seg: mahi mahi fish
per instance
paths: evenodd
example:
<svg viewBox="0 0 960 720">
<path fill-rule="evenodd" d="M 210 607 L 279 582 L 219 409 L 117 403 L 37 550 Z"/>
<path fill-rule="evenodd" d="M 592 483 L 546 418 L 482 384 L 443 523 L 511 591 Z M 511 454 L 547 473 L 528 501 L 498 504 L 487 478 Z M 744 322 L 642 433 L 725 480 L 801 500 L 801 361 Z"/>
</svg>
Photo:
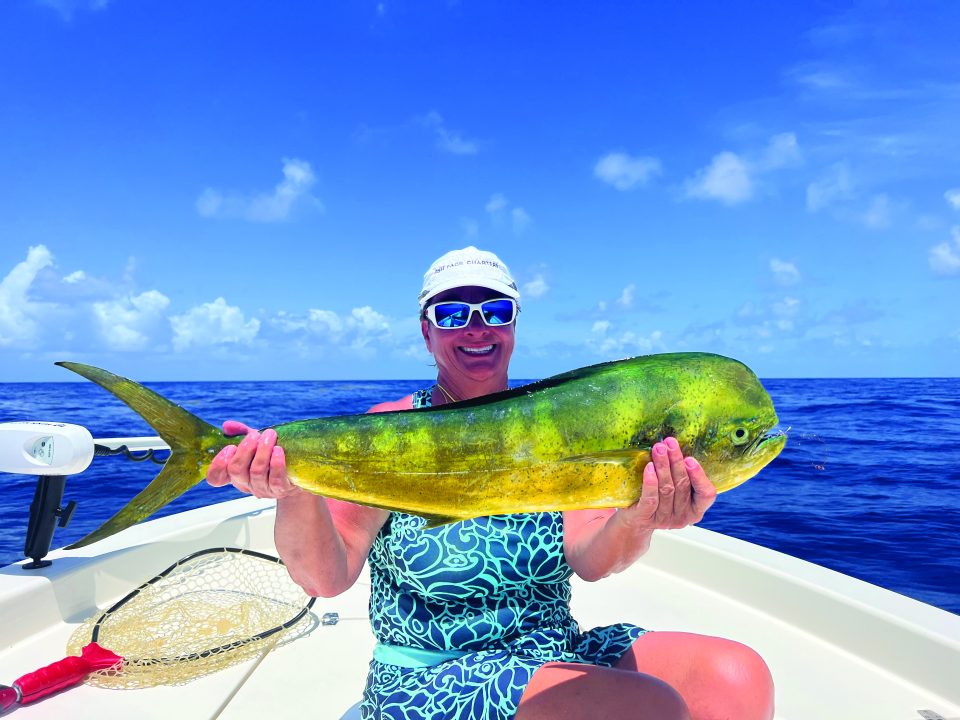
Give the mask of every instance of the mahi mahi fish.
<svg viewBox="0 0 960 720">
<path fill-rule="evenodd" d="M 672 435 L 686 455 L 697 457 L 717 491 L 727 491 L 754 476 L 778 455 L 786 443 L 785 434 L 770 431 L 779 423 L 771 399 L 754 373 L 741 362 L 712 353 L 679 353 L 642 356 L 582 368 L 502 392 L 432 408 L 308 419 L 273 426 L 285 454 L 290 482 L 312 493 L 365 505 L 424 516 L 427 528 L 485 515 L 629 506 L 641 496 L 643 466 L 649 461 L 652 445 Z M 63 361 L 59 364 L 104 387 L 142 416 L 172 448 L 161 472 L 117 514 L 71 547 L 82 547 L 140 522 L 202 480 L 212 459 L 224 446 L 241 442 L 140 384 L 89 365 Z"/>
</svg>

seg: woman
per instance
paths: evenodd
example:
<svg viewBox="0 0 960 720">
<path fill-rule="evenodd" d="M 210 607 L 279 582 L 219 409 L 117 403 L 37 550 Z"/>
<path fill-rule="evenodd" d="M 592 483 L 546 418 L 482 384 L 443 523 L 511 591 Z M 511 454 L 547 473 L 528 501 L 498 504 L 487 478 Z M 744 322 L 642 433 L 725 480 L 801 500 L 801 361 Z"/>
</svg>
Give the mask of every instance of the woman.
<svg viewBox="0 0 960 720">
<path fill-rule="evenodd" d="M 332 597 L 351 587 L 369 558 L 371 577 L 370 620 L 378 640 L 361 709 L 364 718 L 514 718 L 521 720 L 575 718 L 714 719 L 767 720 L 773 716 L 773 683 L 764 661 L 751 649 L 729 640 L 684 633 L 646 631 L 626 623 L 581 632 L 569 611 L 569 578 L 573 573 L 591 582 L 627 568 L 647 550 L 654 530 L 684 527 L 700 521 L 717 494 L 696 459 L 684 457 L 673 437 L 656 444 L 643 472 L 643 494 L 634 506 L 617 510 L 589 510 L 488 517 L 421 531 L 421 518 L 316 496 L 293 486 L 287 479 L 284 456 L 271 429 L 262 434 L 230 420 L 223 427 L 228 434 L 247 434 L 239 446 L 227 446 L 209 467 L 208 480 L 212 485 L 231 484 L 256 496 L 277 498 L 276 545 L 292 576 L 309 594 Z M 436 406 L 506 390 L 520 295 L 508 269 L 495 255 L 470 247 L 443 255 L 428 269 L 420 297 L 422 335 L 437 365 L 437 383 L 400 400 L 376 405 L 369 412 Z"/>
</svg>

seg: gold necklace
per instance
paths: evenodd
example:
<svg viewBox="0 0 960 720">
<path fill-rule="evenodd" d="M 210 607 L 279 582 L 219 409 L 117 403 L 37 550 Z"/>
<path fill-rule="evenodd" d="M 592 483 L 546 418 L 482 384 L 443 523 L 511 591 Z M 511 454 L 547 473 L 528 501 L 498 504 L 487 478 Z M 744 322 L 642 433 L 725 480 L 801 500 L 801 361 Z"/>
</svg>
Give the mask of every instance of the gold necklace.
<svg viewBox="0 0 960 720">
<path fill-rule="evenodd" d="M 445 397 L 447 401 L 453 403 L 457 402 L 459 401 L 438 382 L 436 382 L 435 387 L 439 389 Z"/>
<path fill-rule="evenodd" d="M 435 382 L 434 387 L 438 388 L 447 400 L 447 401 L 453 403 L 461 401 L 457 399 L 438 382 Z"/>
</svg>

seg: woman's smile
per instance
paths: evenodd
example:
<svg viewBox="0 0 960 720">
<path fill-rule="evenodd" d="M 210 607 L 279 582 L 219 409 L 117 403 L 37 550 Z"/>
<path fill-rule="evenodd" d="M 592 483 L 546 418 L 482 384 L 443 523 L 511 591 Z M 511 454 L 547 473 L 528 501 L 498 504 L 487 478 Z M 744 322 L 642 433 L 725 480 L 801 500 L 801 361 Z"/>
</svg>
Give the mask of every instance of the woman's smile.
<svg viewBox="0 0 960 720">
<path fill-rule="evenodd" d="M 485 355 L 491 353 L 497 345 L 491 344 L 481 346 L 459 346 L 458 349 L 470 355 Z"/>
</svg>

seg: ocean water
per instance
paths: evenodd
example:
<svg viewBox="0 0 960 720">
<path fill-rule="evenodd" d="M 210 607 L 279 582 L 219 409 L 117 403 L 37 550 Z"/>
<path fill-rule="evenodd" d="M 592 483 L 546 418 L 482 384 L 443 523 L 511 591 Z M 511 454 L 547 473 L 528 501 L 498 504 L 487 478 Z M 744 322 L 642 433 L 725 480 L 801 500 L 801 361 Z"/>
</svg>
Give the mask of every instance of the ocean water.
<svg viewBox="0 0 960 720">
<path fill-rule="evenodd" d="M 960 614 L 960 378 L 950 379 L 797 379 L 764 381 L 784 426 L 790 428 L 787 447 L 776 461 L 750 482 L 718 497 L 702 526 L 796 556 Z M 295 382 L 149 383 L 152 388 L 210 422 L 238 419 L 260 427 L 303 418 L 362 412 L 375 403 L 407 394 L 430 381 L 307 381 Z M 155 435 L 131 410 L 97 386 L 86 382 L 0 384 L 0 421 L 45 420 L 82 424 L 96 437 Z M 79 503 L 69 527 L 55 530 L 54 548 L 77 540 L 112 515 L 158 472 L 157 464 L 98 457 L 86 472 L 68 479 L 64 498 Z M 0 566 L 20 560 L 36 478 L 0 473 Z M 213 489 L 202 483 L 163 510 L 161 515 L 231 499 L 241 494 L 230 488 Z"/>
</svg>

